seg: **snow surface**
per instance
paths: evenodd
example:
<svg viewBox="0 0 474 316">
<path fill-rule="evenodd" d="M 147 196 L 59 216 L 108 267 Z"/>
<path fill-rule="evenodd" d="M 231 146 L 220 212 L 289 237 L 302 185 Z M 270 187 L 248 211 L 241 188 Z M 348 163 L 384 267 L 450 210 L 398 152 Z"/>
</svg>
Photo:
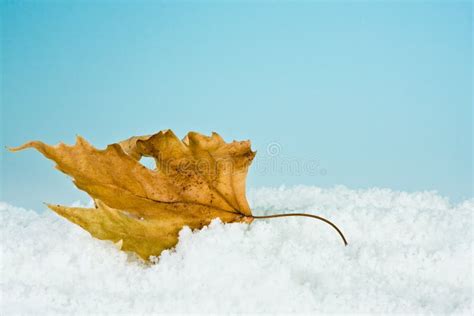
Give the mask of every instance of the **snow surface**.
<svg viewBox="0 0 474 316">
<path fill-rule="evenodd" d="M 249 226 L 245 224 L 223 224 L 217 220 L 201 231 L 191 232 L 187 227 L 180 232 L 180 241 L 175 250 L 163 252 L 157 264 L 148 266 L 117 250 L 112 243 L 94 239 L 86 232 L 49 211 L 38 213 L 0 203 L 1 225 L 1 314 L 63 314 L 67 313 L 144 314 L 163 312 L 270 313 L 408 313 L 473 314 L 472 275 L 473 236 L 472 231 L 473 199 L 454 205 L 434 192 L 404 193 L 385 189 L 351 190 L 344 187 L 329 189 L 299 186 L 291 188 L 262 188 L 248 192 L 251 204 L 257 215 L 295 211 L 304 211 L 327 217 L 341 227 L 349 242 L 349 247 L 344 247 L 339 237 L 331 227 L 321 222 L 303 218 L 288 218 L 256 221 Z"/>
</svg>

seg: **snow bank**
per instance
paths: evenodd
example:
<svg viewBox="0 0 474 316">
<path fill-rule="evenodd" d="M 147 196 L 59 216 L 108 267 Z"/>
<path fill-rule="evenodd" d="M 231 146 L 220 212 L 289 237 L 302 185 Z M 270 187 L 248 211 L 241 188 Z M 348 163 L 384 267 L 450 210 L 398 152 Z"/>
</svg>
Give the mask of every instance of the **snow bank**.
<svg viewBox="0 0 474 316">
<path fill-rule="evenodd" d="M 217 220 L 204 230 L 192 233 L 187 227 L 180 232 L 180 241 L 175 250 L 163 253 L 158 264 L 147 266 L 116 250 L 111 243 L 92 239 L 86 232 L 48 211 L 40 214 L 0 203 L 2 268 L 1 281 L 2 296 L 0 309 L 4 315 L 16 313 L 46 314 L 65 313 L 145 314 L 163 312 L 199 312 L 236 313 L 242 312 L 327 313 L 415 313 L 472 314 L 472 262 L 473 246 L 472 221 L 474 199 L 455 205 L 433 192 L 403 193 L 385 189 L 353 190 L 342 187 L 327 189 L 300 186 L 292 188 L 269 189 L 265 188 L 250 191 L 249 197 L 256 214 L 303 211 L 325 216 L 338 224 L 348 238 L 349 246 L 344 248 L 338 235 L 329 225 L 309 219 L 291 218 L 255 221 L 252 225 L 238 224 L 224 225 Z"/>
</svg>

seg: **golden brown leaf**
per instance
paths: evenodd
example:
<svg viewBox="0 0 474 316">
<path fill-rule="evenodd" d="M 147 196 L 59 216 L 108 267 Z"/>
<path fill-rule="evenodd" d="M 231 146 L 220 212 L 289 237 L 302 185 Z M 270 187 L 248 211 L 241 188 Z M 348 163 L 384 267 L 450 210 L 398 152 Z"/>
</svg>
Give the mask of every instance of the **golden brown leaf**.
<svg viewBox="0 0 474 316">
<path fill-rule="evenodd" d="M 134 137 L 124 141 L 110 145 L 104 150 L 98 150 L 79 136 L 74 147 L 63 144 L 50 146 L 36 140 L 10 150 L 16 151 L 31 147 L 36 149 L 48 158 L 56 162 L 56 168 L 72 177 L 76 186 L 90 195 L 96 203 L 96 208 L 91 209 L 48 205 L 53 211 L 84 228 L 97 238 L 122 243 L 122 250 L 133 251 L 146 260 L 152 255 L 158 255 L 165 249 L 171 248 L 177 243 L 179 231 L 184 225 L 196 230 L 209 224 L 211 220 L 218 217 L 224 222 L 251 221 L 252 214 L 245 196 L 245 182 L 248 168 L 255 155 L 251 150 L 249 141 L 227 143 L 215 132 L 209 137 L 191 131 L 181 142 L 172 131 L 166 130 L 153 135 Z M 138 162 L 143 156 L 155 158 L 156 169 L 152 171 Z"/>
</svg>

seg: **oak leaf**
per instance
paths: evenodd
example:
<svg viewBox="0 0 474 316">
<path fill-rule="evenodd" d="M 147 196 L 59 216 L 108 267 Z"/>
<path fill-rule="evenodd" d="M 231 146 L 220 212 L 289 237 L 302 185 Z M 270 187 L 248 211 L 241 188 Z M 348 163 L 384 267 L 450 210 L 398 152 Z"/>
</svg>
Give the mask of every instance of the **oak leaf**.
<svg viewBox="0 0 474 316">
<path fill-rule="evenodd" d="M 99 239 L 112 241 L 120 245 L 122 250 L 134 252 L 147 261 L 150 256 L 157 256 L 164 250 L 174 247 L 178 241 L 178 234 L 184 225 L 196 230 L 202 228 L 216 218 L 220 218 L 225 223 L 238 222 L 250 222 L 255 218 L 266 218 L 288 216 L 308 216 L 320 219 L 332 225 L 346 242 L 342 234 L 335 225 L 324 219 L 314 215 L 302 214 L 289 214 L 265 216 L 253 216 L 245 196 L 245 182 L 248 169 L 255 155 L 251 148 L 249 141 L 227 143 L 215 132 L 209 137 L 191 131 L 182 141 L 169 129 L 152 135 L 133 137 L 121 142 L 109 145 L 103 150 L 96 149 L 85 140 L 78 136 L 75 145 L 69 146 L 62 143 L 55 146 L 51 146 L 39 141 L 33 141 L 9 150 L 16 151 L 34 147 L 46 157 L 56 162 L 56 168 L 73 178 L 74 184 L 92 197 L 95 203 L 95 208 L 71 207 L 47 204 L 50 209 L 86 230 Z M 157 167 L 153 171 L 140 163 L 142 157 L 153 157 Z"/>
</svg>

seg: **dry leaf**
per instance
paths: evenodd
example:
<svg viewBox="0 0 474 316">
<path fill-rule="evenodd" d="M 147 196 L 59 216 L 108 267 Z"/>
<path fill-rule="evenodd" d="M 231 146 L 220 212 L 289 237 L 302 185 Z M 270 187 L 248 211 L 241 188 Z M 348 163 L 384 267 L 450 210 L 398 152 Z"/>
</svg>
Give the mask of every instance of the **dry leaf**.
<svg viewBox="0 0 474 316">
<path fill-rule="evenodd" d="M 98 150 L 79 136 L 74 147 L 63 144 L 50 146 L 38 141 L 34 141 L 10 150 L 16 151 L 32 147 L 39 151 L 48 158 L 56 162 L 56 168 L 72 177 L 76 186 L 85 191 L 94 199 L 97 208 L 93 209 L 48 205 L 53 211 L 84 228 L 97 238 L 120 243 L 123 250 L 132 251 L 145 259 L 152 255 L 158 256 L 164 249 L 172 248 L 178 241 L 178 233 L 184 225 L 194 229 L 199 229 L 207 225 L 215 218 L 219 218 L 224 222 L 251 221 L 252 214 L 245 196 L 245 182 L 248 168 L 255 155 L 251 150 L 249 141 L 226 143 L 216 132 L 209 137 L 191 131 L 181 142 L 172 131 L 168 130 L 150 136 L 134 137 L 117 144 L 111 144 L 104 150 Z M 155 158 L 157 168 L 152 171 L 138 162 L 142 156 Z"/>
<path fill-rule="evenodd" d="M 33 141 L 9 150 L 17 151 L 33 147 L 48 158 L 56 162 L 56 168 L 72 177 L 76 186 L 90 195 L 95 200 L 95 208 L 82 208 L 47 204 L 52 210 L 88 231 L 96 238 L 113 241 L 117 247 L 123 250 L 134 252 L 147 261 L 150 256 L 157 256 L 165 249 L 171 248 L 177 244 L 179 231 L 185 226 L 195 229 L 199 229 L 207 225 L 215 218 L 220 218 L 224 223 L 239 222 L 250 222 L 254 219 L 293 216 L 304 216 L 319 219 L 329 224 L 337 230 L 346 245 L 348 245 L 342 233 L 334 224 L 319 216 L 299 213 L 258 216 L 252 214 L 245 196 L 245 182 L 248 169 L 255 155 L 251 149 L 249 141 L 227 143 L 215 132 L 209 137 L 193 132 L 188 133 L 181 142 L 170 129 L 153 135 L 133 137 L 121 142 L 108 145 L 105 150 L 98 150 L 79 136 L 74 147 L 61 143 L 55 146 L 50 146 L 39 141 Z M 139 162 L 143 156 L 155 158 L 156 170 L 150 170 Z"/>
</svg>

